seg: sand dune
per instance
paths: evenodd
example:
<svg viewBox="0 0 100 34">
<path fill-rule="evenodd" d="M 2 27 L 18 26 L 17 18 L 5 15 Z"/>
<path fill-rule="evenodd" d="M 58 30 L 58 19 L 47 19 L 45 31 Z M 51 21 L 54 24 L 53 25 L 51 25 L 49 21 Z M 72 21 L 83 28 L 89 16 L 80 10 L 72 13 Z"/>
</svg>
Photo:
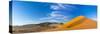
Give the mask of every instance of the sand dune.
<svg viewBox="0 0 100 34">
<path fill-rule="evenodd" d="M 70 30 L 77 29 L 83 29 L 96 28 L 97 26 L 97 25 L 96 21 L 89 19 L 83 16 L 79 16 L 66 23 L 62 26 L 62 29 Z"/>
</svg>

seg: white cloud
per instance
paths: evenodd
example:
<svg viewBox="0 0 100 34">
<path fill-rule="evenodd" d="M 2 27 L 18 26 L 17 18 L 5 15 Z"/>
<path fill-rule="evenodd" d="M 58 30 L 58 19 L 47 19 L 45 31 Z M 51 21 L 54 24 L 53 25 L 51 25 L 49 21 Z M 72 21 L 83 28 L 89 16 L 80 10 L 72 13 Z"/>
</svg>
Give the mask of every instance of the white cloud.
<svg viewBox="0 0 100 34">
<path fill-rule="evenodd" d="M 58 6 L 64 9 L 66 8 L 64 5 L 60 4 L 58 4 Z"/>
<path fill-rule="evenodd" d="M 51 5 L 50 9 L 51 8 L 53 10 L 71 10 L 76 9 L 76 7 L 71 5 L 66 5 L 62 4 L 58 4 L 56 5 Z"/>
<path fill-rule="evenodd" d="M 68 19 L 67 20 L 68 16 L 65 16 L 58 11 L 52 11 L 49 15 L 48 13 L 49 16 L 48 17 L 40 18 L 41 21 L 53 22 L 61 22 L 63 19 L 63 21 L 67 21 Z"/>
<path fill-rule="evenodd" d="M 48 17 L 44 17 L 39 19 L 43 22 L 45 21 L 52 22 L 59 22 L 68 21 L 68 19 L 69 17 L 64 15 L 62 11 L 58 11 L 64 9 L 65 10 L 66 9 L 67 11 L 67 7 L 69 11 L 69 7 L 73 7 L 68 5 L 69 6 L 65 7 L 66 5 L 65 6 L 61 4 L 56 4 L 58 5 L 51 5 L 51 9 L 53 10 L 49 15 L 48 13 Z"/>
<path fill-rule="evenodd" d="M 61 8 L 59 6 L 55 5 L 51 5 L 51 7 L 50 8 L 54 10 L 59 10 Z"/>
<path fill-rule="evenodd" d="M 58 10 L 58 13 L 57 11 L 53 11 L 50 15 L 52 17 L 57 17 L 64 16 L 60 14 Z"/>
<path fill-rule="evenodd" d="M 65 19 L 68 18 L 62 14 L 58 11 L 53 11 L 50 15 L 50 16 L 55 18 L 58 19 L 63 19 L 61 18 Z"/>
</svg>

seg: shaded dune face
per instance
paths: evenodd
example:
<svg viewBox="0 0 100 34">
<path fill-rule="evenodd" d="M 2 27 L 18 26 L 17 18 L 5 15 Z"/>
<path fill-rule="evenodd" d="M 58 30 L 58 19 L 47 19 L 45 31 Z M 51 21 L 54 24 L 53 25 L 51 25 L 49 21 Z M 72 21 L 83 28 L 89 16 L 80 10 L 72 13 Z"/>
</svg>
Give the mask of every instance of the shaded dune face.
<svg viewBox="0 0 100 34">
<path fill-rule="evenodd" d="M 68 30 L 81 29 L 86 29 L 97 28 L 97 24 L 96 21 L 94 21 L 83 16 L 79 16 L 66 23 L 60 28 L 64 30 Z"/>
</svg>

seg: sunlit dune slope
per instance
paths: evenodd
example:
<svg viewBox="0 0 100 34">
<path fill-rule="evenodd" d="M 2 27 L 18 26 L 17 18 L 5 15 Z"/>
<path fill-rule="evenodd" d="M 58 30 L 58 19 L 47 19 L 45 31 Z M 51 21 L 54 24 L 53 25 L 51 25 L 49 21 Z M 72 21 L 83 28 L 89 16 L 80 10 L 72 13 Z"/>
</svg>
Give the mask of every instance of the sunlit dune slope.
<svg viewBox="0 0 100 34">
<path fill-rule="evenodd" d="M 70 30 L 77 29 L 83 29 L 96 28 L 97 26 L 97 25 L 96 21 L 89 19 L 83 16 L 79 16 L 66 23 L 60 28 L 63 29 Z"/>
</svg>

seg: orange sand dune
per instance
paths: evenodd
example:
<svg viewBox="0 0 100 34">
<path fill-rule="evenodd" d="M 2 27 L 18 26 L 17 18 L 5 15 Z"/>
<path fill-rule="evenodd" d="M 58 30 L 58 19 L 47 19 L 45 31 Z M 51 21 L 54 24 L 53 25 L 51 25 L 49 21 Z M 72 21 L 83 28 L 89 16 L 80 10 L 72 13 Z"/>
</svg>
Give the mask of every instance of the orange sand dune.
<svg viewBox="0 0 100 34">
<path fill-rule="evenodd" d="M 66 23 L 60 28 L 63 29 L 70 30 L 77 29 L 83 29 L 96 28 L 97 26 L 97 25 L 96 21 L 94 21 L 83 16 L 79 16 Z"/>
</svg>

